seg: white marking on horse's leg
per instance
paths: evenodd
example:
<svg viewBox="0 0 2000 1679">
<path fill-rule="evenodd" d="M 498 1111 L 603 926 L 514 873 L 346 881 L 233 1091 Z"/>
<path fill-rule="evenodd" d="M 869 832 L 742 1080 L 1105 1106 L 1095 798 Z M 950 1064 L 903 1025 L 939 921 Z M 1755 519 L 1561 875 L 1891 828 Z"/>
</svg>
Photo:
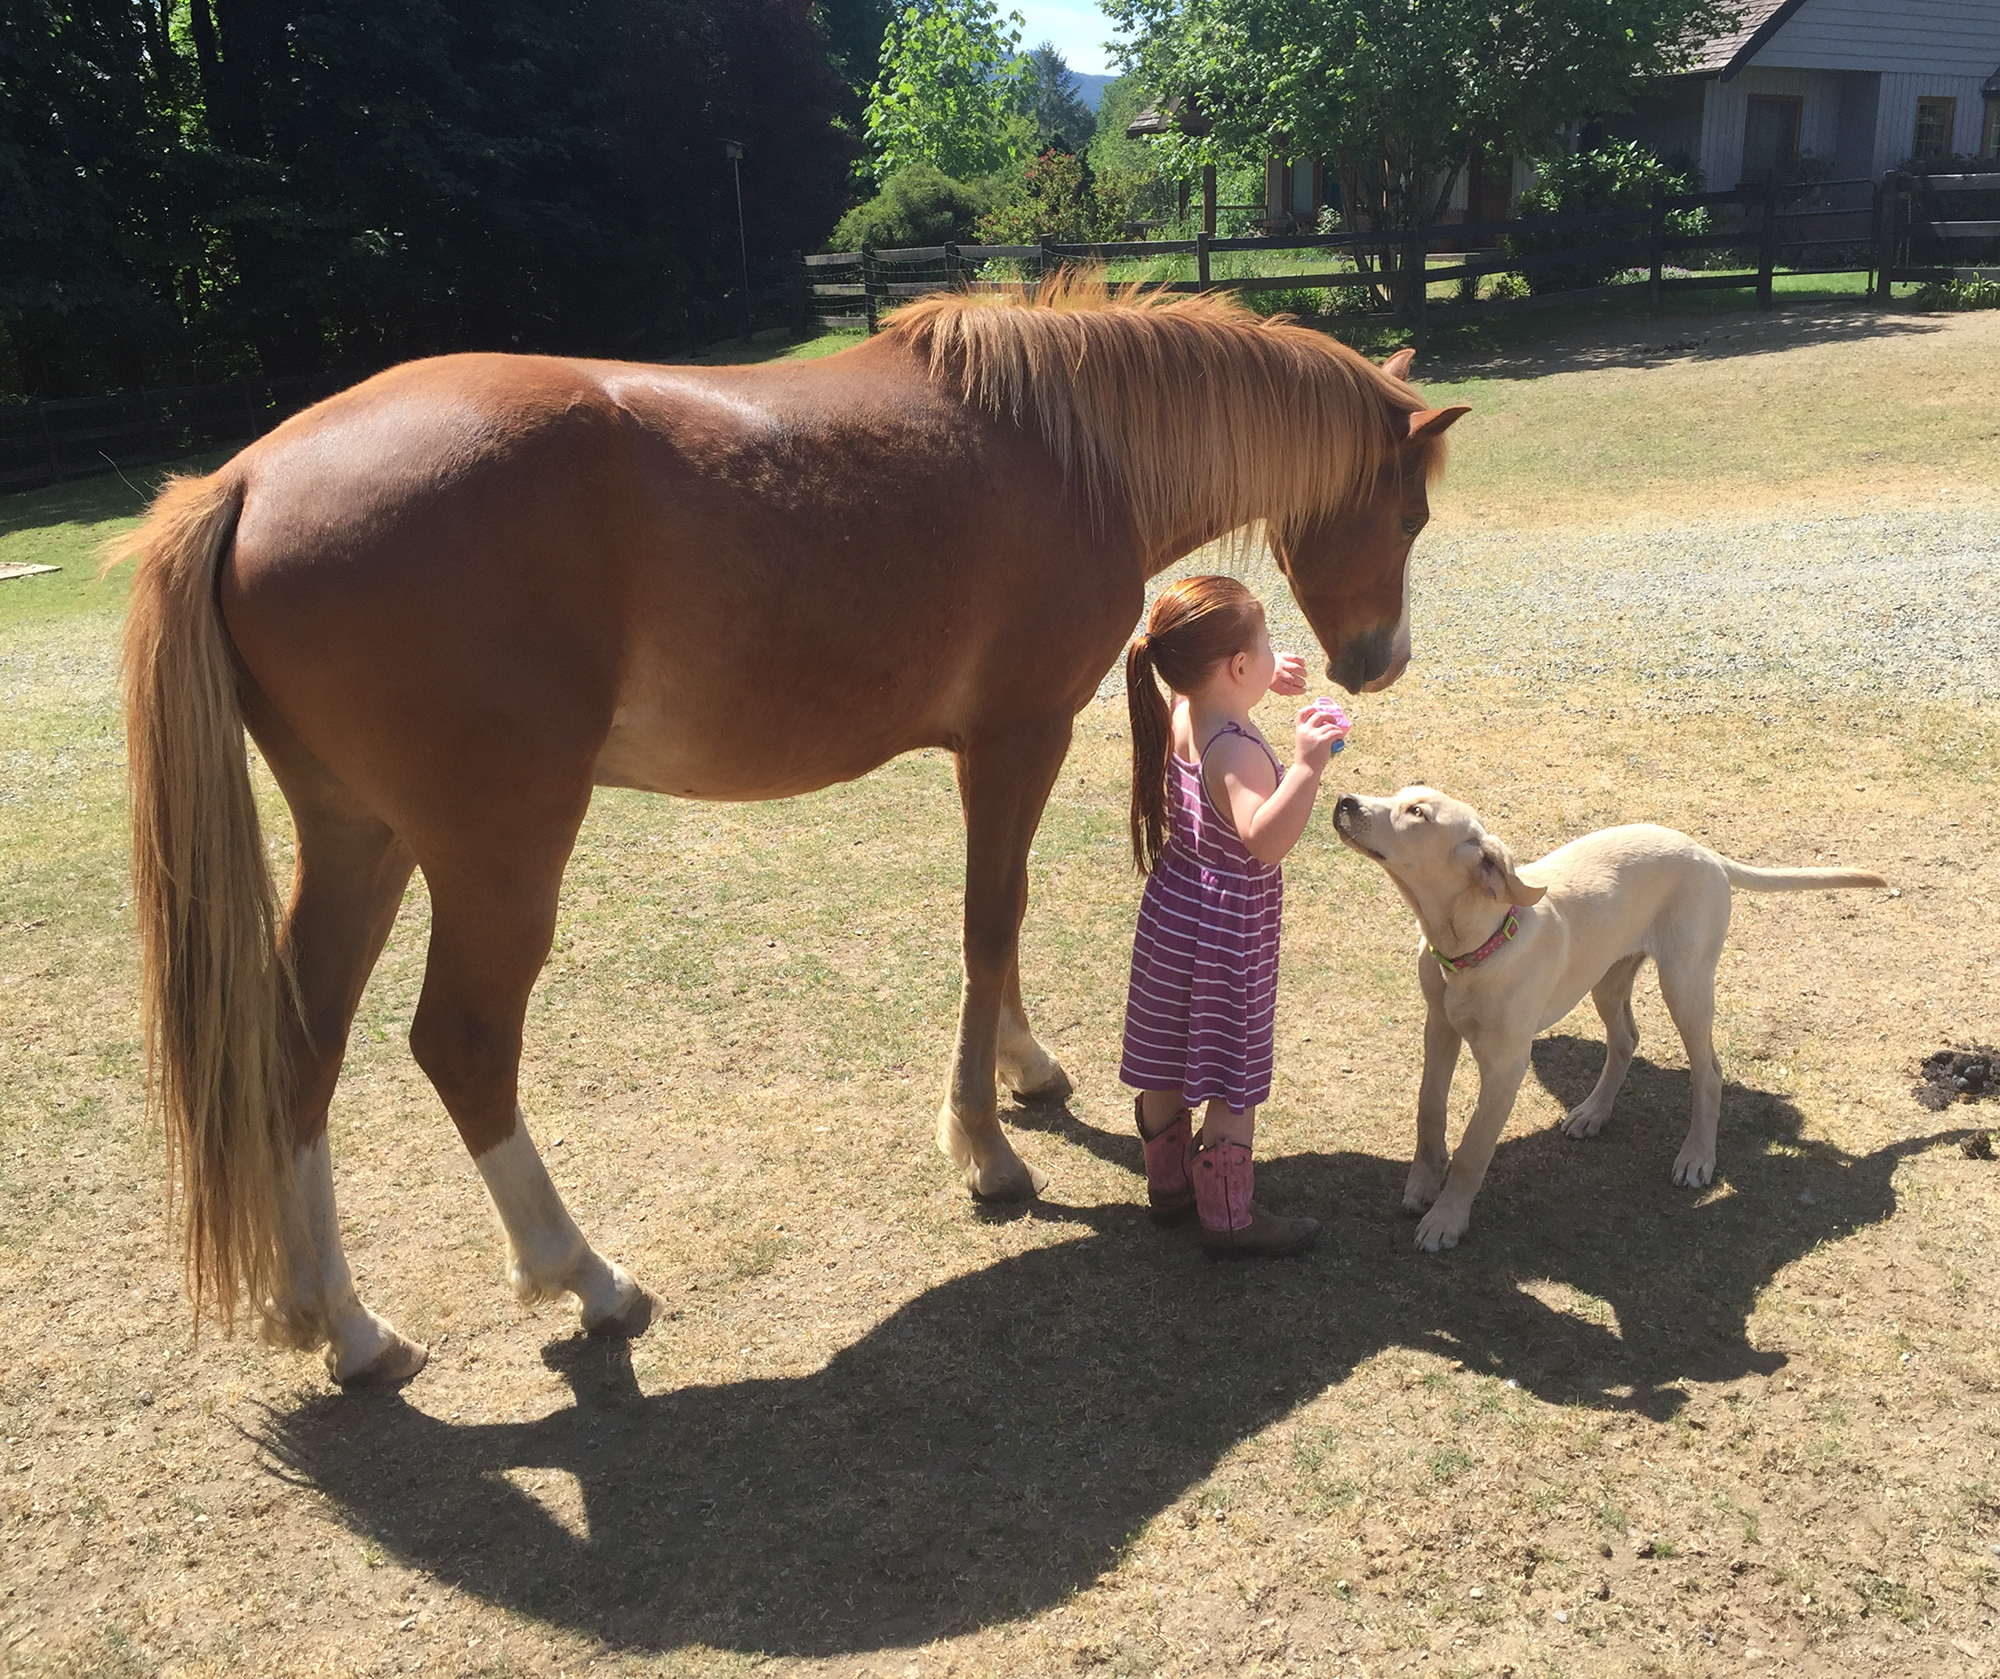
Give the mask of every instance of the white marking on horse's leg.
<svg viewBox="0 0 2000 1679">
<path fill-rule="evenodd" d="M 637 1283 L 620 1267 L 605 1260 L 593 1250 L 565 1207 L 528 1132 L 524 1116 L 517 1109 L 515 1131 L 504 1141 L 474 1158 L 508 1239 L 509 1283 L 523 1304 L 537 1304 L 569 1291 L 581 1301 L 583 1328 L 595 1329 L 625 1314 L 642 1294 Z"/>
<path fill-rule="evenodd" d="M 345 1383 L 361 1379 L 401 1380 L 422 1367 L 425 1350 L 400 1335 L 391 1323 L 365 1308 L 358 1298 L 340 1240 L 328 1138 L 324 1130 L 314 1144 L 294 1152 L 293 1165 L 300 1218 L 286 1239 L 298 1311 L 282 1323 L 266 1326 L 273 1338 L 307 1348 L 326 1341 L 325 1362 L 335 1381 Z"/>
<path fill-rule="evenodd" d="M 1018 1095 L 1031 1100 L 1059 1101 L 1071 1094 L 1074 1086 L 1057 1058 L 1035 1038 L 1023 1011 L 1016 1005 L 1004 1000 L 998 1027 L 997 1068 L 1001 1081 Z"/>
</svg>

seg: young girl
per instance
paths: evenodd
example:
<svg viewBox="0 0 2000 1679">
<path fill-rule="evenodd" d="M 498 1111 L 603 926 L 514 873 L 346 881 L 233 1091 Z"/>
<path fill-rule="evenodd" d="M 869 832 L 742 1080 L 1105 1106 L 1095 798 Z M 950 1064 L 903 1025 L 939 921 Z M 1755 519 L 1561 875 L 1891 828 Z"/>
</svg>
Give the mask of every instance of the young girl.
<svg viewBox="0 0 2000 1679">
<path fill-rule="evenodd" d="M 1255 1108 L 1269 1096 L 1282 898 L 1281 862 L 1305 828 L 1341 726 L 1307 707 L 1297 715 L 1295 763 L 1284 770 L 1248 714 L 1267 692 L 1301 693 L 1303 661 L 1273 654 L 1261 602 L 1233 578 L 1204 575 L 1179 582 L 1161 593 L 1125 661 L 1134 758 L 1131 828 L 1135 862 L 1147 879 L 1136 931 L 1120 1078 L 1141 1092 L 1135 1103 L 1154 1218 L 1165 1224 L 1197 1209 L 1203 1247 L 1214 1257 L 1292 1254 L 1312 1245 L 1318 1222 L 1276 1215 L 1252 1200 Z M 1192 1107 L 1206 1102 L 1202 1133 L 1192 1136 Z M 1175 695 L 1171 714 L 1155 676 Z"/>
</svg>

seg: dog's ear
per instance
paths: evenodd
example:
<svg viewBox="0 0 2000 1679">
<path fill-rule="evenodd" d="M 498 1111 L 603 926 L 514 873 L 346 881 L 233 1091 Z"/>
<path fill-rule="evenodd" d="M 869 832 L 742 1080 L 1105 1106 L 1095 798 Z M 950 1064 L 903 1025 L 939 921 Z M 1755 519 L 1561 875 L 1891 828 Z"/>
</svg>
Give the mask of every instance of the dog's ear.
<svg viewBox="0 0 2000 1679">
<path fill-rule="evenodd" d="M 1511 851 L 1497 838 L 1489 834 L 1481 837 L 1478 870 L 1478 884 L 1484 893 L 1495 900 L 1523 907 L 1535 904 L 1545 896 L 1547 889 L 1528 885 L 1518 877 Z"/>
</svg>

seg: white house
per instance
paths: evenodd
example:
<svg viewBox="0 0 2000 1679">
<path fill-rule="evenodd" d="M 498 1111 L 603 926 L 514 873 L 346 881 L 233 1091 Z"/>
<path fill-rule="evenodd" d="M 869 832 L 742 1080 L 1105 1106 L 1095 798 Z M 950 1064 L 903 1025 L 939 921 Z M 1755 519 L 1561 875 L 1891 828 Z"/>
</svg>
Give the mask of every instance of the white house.
<svg viewBox="0 0 2000 1679">
<path fill-rule="evenodd" d="M 1741 29 L 1707 44 L 1693 73 L 1672 79 L 1605 127 L 1616 137 L 1641 140 L 1662 154 L 1682 151 L 1698 160 L 1710 191 L 1757 183 L 1802 153 L 1828 161 L 1837 179 L 1876 178 L 1910 158 L 1995 154 L 2000 140 L 2000 0 L 1748 0 Z"/>
</svg>

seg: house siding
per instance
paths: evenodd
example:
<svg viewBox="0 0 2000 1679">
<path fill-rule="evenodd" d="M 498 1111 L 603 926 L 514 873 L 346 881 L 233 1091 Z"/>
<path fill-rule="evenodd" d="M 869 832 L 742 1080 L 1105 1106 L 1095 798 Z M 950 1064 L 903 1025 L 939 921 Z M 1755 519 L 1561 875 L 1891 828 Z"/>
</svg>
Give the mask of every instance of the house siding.
<svg viewBox="0 0 2000 1679">
<path fill-rule="evenodd" d="M 1863 71 L 1926 78 L 1961 78 L 1973 71 L 1974 87 L 2000 63 L 2000 5 L 1986 0 L 1808 0 L 1755 56 L 1755 67 Z"/>
</svg>

